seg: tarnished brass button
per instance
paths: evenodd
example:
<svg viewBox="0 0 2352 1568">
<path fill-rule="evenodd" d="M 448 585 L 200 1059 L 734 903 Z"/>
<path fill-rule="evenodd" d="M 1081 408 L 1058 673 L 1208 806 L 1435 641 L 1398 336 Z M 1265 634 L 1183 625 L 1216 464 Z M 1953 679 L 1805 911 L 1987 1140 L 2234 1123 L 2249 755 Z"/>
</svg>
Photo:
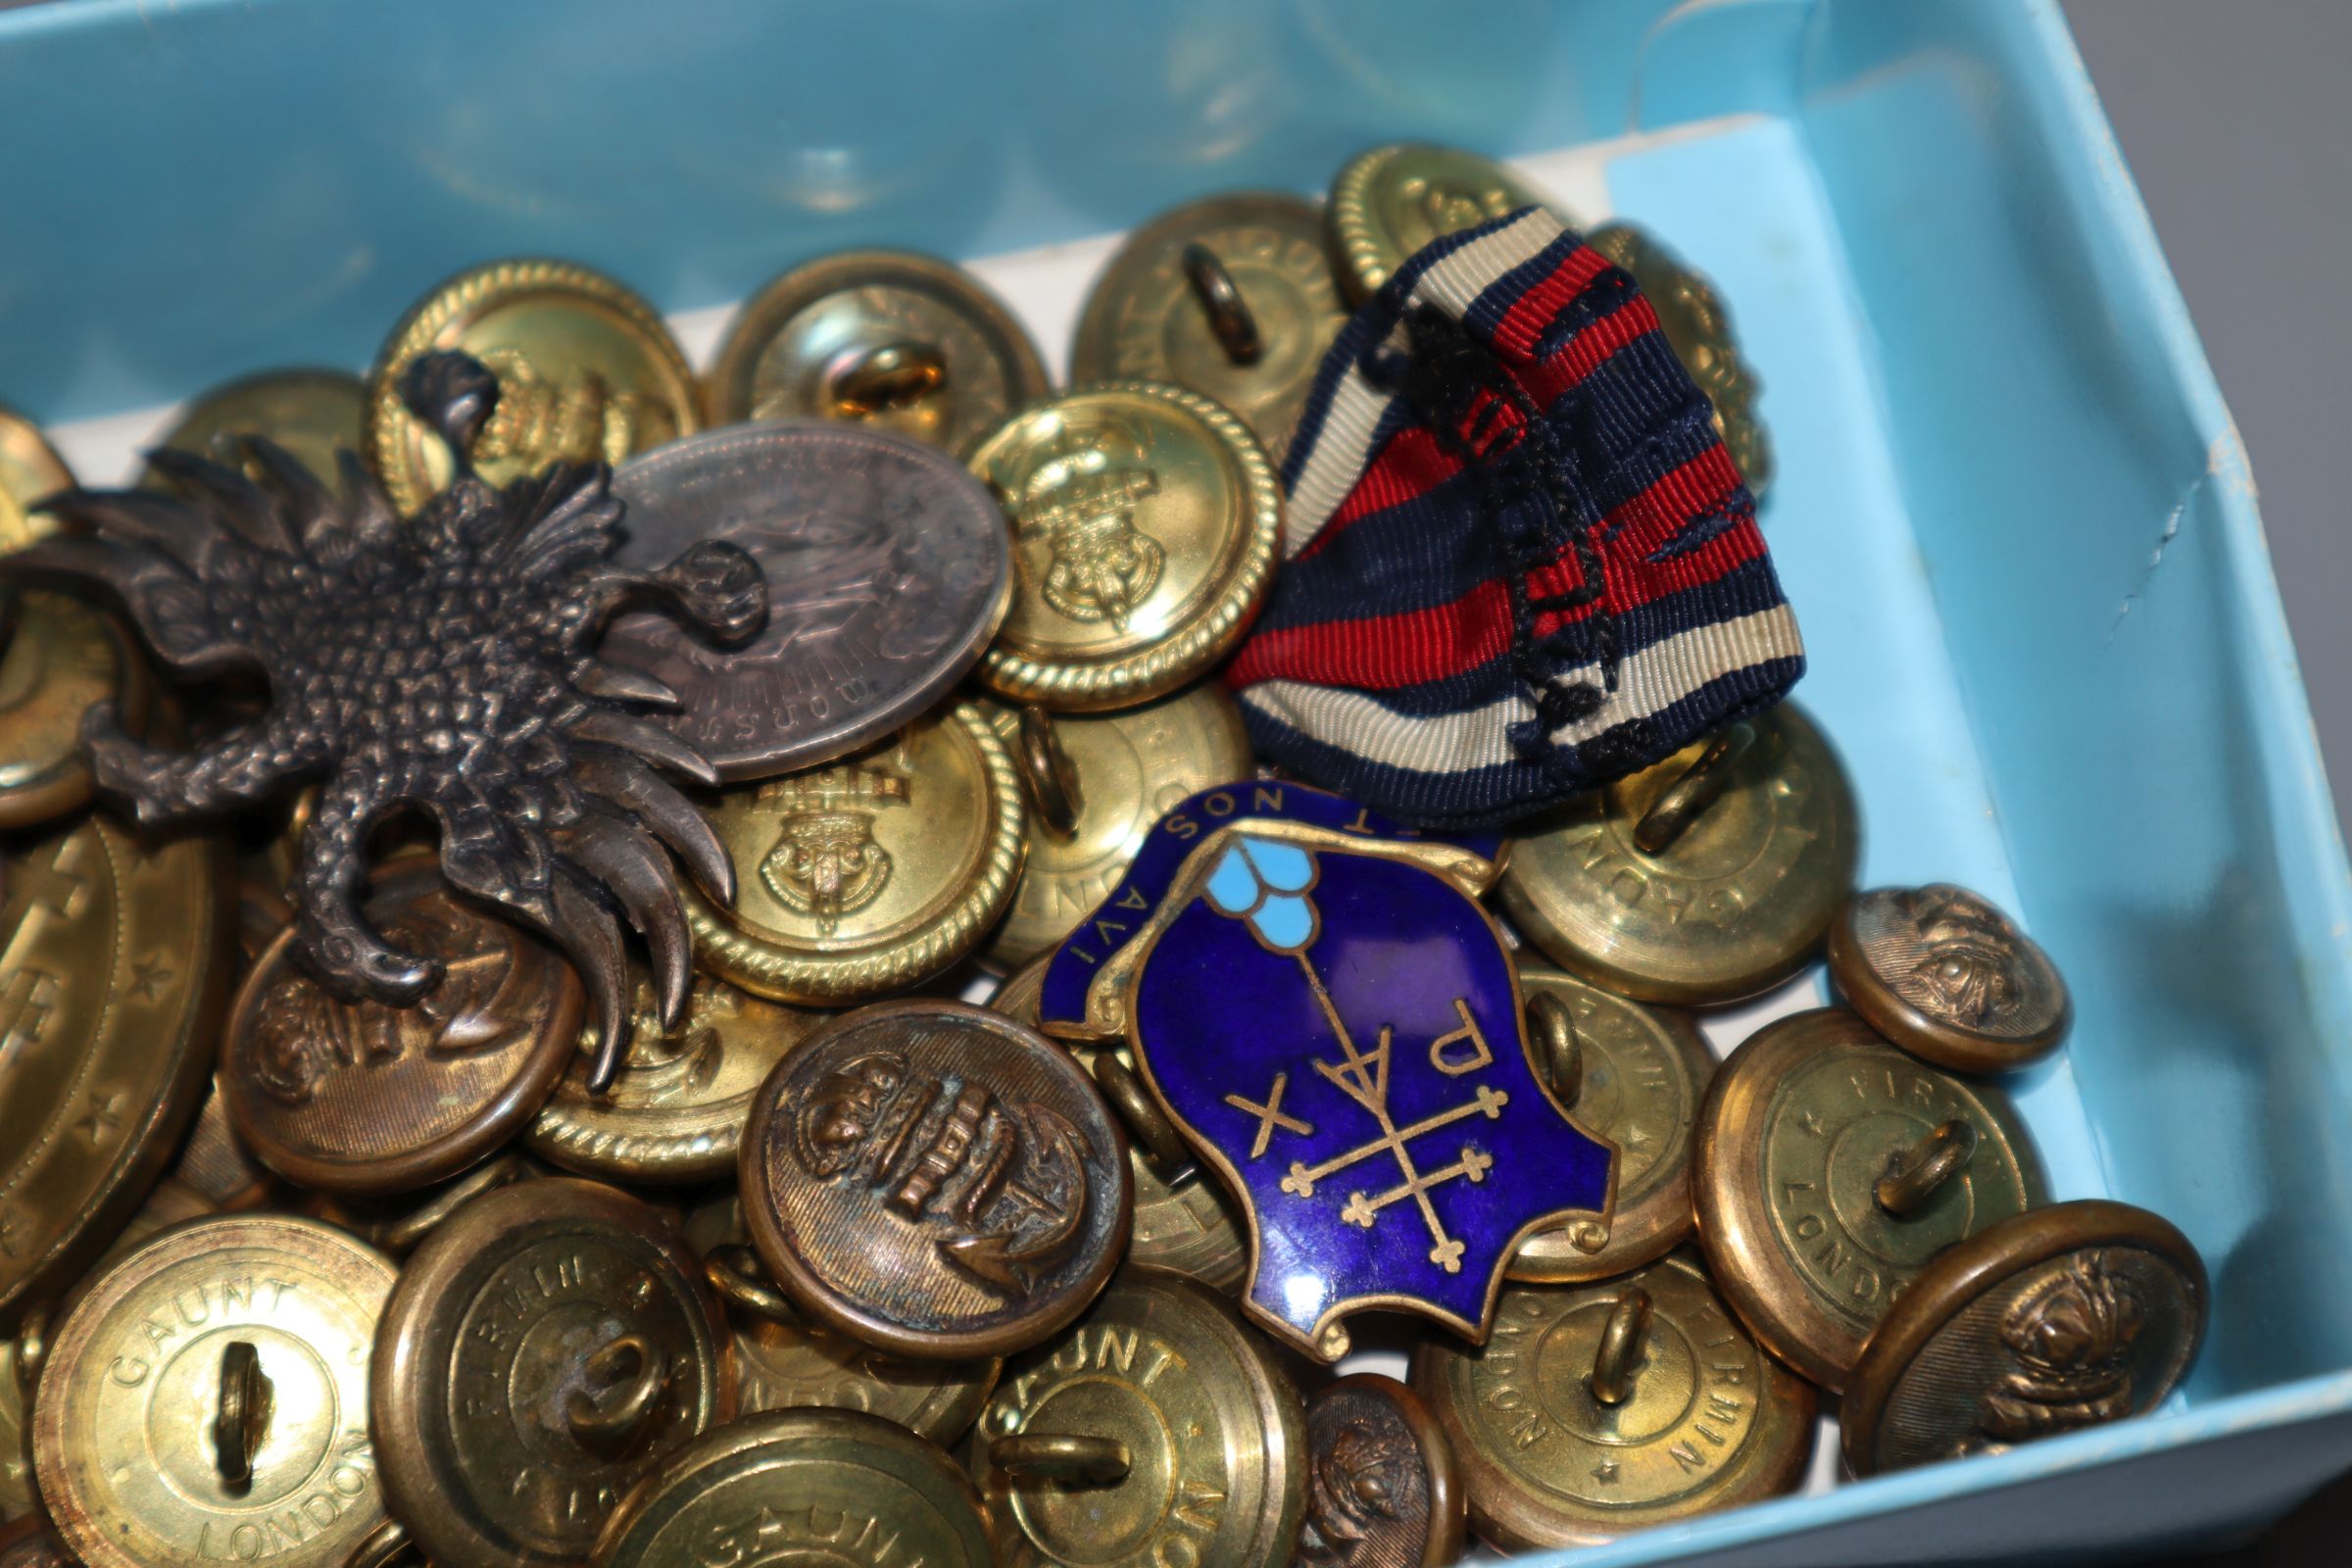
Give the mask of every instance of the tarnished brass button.
<svg viewBox="0 0 2352 1568">
<path fill-rule="evenodd" d="M 757 999 L 708 975 L 695 977 L 685 1017 L 674 1031 L 661 1028 L 649 977 L 637 974 L 630 1045 L 612 1086 L 602 1095 L 590 1093 L 586 1080 L 595 1047 L 591 1028 L 562 1080 L 523 1137 L 524 1147 L 553 1163 L 592 1176 L 629 1182 L 665 1184 L 720 1180 L 732 1174 L 755 1090 L 777 1060 L 823 1020 L 820 1015 Z"/>
<path fill-rule="evenodd" d="M 1171 382 L 1215 399 L 1247 422 L 1279 464 L 1322 359 L 1348 317 L 1326 250 L 1324 217 L 1317 203 L 1285 193 L 1257 192 L 1209 197 L 1173 209 L 1133 231 L 1098 276 L 1083 308 L 1071 353 L 1072 380 L 1123 379 Z"/>
<path fill-rule="evenodd" d="M 1043 727 L 1051 758 L 1037 758 L 1017 748 L 1025 715 L 999 707 L 991 717 L 1020 762 L 1032 801 L 1027 852 L 1010 909 L 982 949 L 984 957 L 1005 967 L 1018 967 L 1051 951 L 1112 891 L 1154 825 L 1168 809 L 1198 791 L 1249 775 L 1253 762 L 1237 702 L 1220 686 L 1206 681 L 1166 699 L 1107 715 L 1052 715 L 1030 709 L 1029 729 Z M 1069 808 L 1066 818 L 1046 808 L 1056 795 Z"/>
<path fill-rule="evenodd" d="M 471 1200 L 428 1236 L 407 1262 L 384 1311 L 370 1390 L 387 1506 L 439 1568 L 576 1563 L 628 1488 L 668 1452 L 733 1414 L 729 1331 L 693 1251 L 657 1211 L 612 1188 L 563 1177 L 509 1186 Z"/>
<path fill-rule="evenodd" d="M 75 481 L 69 466 L 33 420 L 0 404 L 0 552 L 17 550 L 53 530 L 54 523 L 31 513 L 31 508 L 43 498 L 72 487 Z"/>
<path fill-rule="evenodd" d="M 299 1184 L 340 1193 L 378 1194 L 413 1190 L 461 1172 L 529 1121 L 574 1054 L 583 1010 L 580 987 L 569 966 L 545 943 L 453 896 L 434 865 L 411 859 L 380 874 L 366 904 L 367 918 L 377 930 L 447 966 L 440 984 L 414 1008 L 339 1001 L 294 963 L 290 930 L 262 956 L 238 992 L 225 1031 L 219 1076 L 233 1129 L 264 1163 Z"/>
<path fill-rule="evenodd" d="M 276 1214 L 203 1218 L 157 1233 L 87 1284 L 56 1332 L 33 1411 L 33 1454 L 39 1486 L 61 1535 L 88 1568 L 173 1568 L 194 1561 L 267 1559 L 293 1568 L 336 1568 L 384 1517 L 368 1422 L 368 1371 L 376 1325 L 396 1271 L 384 1256 L 327 1224 Z"/>
<path fill-rule="evenodd" d="M 904 989 L 943 970 L 971 950 L 1010 902 L 1024 852 L 1025 811 L 1011 756 L 978 708 L 962 703 L 945 712 L 918 720 L 879 747 L 826 767 L 725 790 L 706 811 L 737 867 L 737 898 L 731 910 L 718 910 L 690 886 L 682 890 L 702 965 L 757 996 L 816 1005 L 854 1002 Z"/>
<path fill-rule="evenodd" d="M 710 1568 L 713 1564 L 799 1564 L 865 1568 L 993 1568 L 992 1532 L 972 1484 L 936 1446 L 892 1423 L 856 1411 L 800 1409 L 754 1415 L 712 1431 L 670 1456 L 615 1511 L 589 1560 L 594 1568 Z"/>
<path fill-rule="evenodd" d="M 1669 346 L 1713 406 L 1715 426 L 1750 493 L 1761 500 L 1773 478 L 1774 465 L 1770 438 L 1754 408 L 1760 388 L 1742 357 L 1727 312 L 1709 279 L 1688 267 L 1655 236 L 1632 224 L 1611 223 L 1592 229 L 1583 236 L 1591 246 L 1630 274 L 1652 306 Z"/>
<path fill-rule="evenodd" d="M 1418 1393 L 1391 1378 L 1359 1373 L 1331 1383 L 1308 1400 L 1305 1414 L 1309 1455 L 1308 1505 L 1297 1560 L 1302 1568 L 1445 1568 L 1462 1555 L 1466 1533 L 1465 1500 L 1450 1444 Z"/>
<path fill-rule="evenodd" d="M 286 451 L 330 488 L 340 483 L 339 454 L 363 455 L 368 390 L 361 378 L 341 370 L 295 369 L 265 372 L 214 388 L 196 398 L 157 445 L 220 461 L 237 463 L 237 454 L 221 450 L 221 441 L 248 435 L 261 435 Z M 139 481 L 149 487 L 169 487 L 151 468 Z"/>
<path fill-rule="evenodd" d="M 1195 1165 L 1188 1170 L 1164 1170 L 1131 1138 L 1128 1163 L 1134 1190 L 1134 1213 L 1127 1256 L 1130 1261 L 1181 1273 L 1228 1294 L 1240 1287 L 1249 1267 L 1249 1244 L 1244 1226 L 1220 1184 Z M 1041 958 L 1006 980 L 990 1002 L 991 1007 L 1034 1028 L 1047 959 Z M 1092 1076 L 1100 1054 L 1107 1052 L 1132 1068 L 1127 1047 L 1061 1041 Z"/>
<path fill-rule="evenodd" d="M 182 836 L 145 845 L 100 813 L 70 827 L 9 844 L 0 858 L 0 1004 L 8 1044 L 0 1055 L 0 1104 L 7 1107 L 0 1167 L 0 1333 L 24 1306 L 64 1286 L 108 1244 L 166 1164 L 201 1095 L 227 987 L 230 935 L 226 849 L 208 837 Z"/>
<path fill-rule="evenodd" d="M 746 1413 L 785 1408 L 844 1408 L 878 1415 L 941 1445 L 953 1444 L 969 1428 L 1002 1371 L 1001 1357 L 953 1362 L 917 1362 L 892 1357 L 807 1321 L 773 1287 L 746 1242 L 738 1199 L 730 1192 L 696 1206 L 684 1229 L 689 1243 L 706 1255 L 706 1276 L 728 1305 L 738 1372 L 738 1408 Z"/>
<path fill-rule="evenodd" d="M 556 461 L 620 463 L 628 457 L 700 428 L 698 386 L 682 352 L 654 309 L 622 284 L 587 269 L 554 260 L 514 259 L 482 265 L 448 280 L 418 302 L 392 331 L 369 377 L 366 428 L 369 461 L 403 516 L 414 513 L 451 478 L 447 450 L 409 414 L 398 393 L 399 379 L 411 362 L 432 350 L 461 349 L 489 367 L 500 382 L 496 410 L 470 454 L 475 470 L 494 486 L 536 473 Z"/>
<path fill-rule="evenodd" d="M 1945 883 L 1915 889 L 1874 889 L 1850 898 L 1829 935 L 1831 974 L 1848 1004 L 1891 1043 L 1936 1065 L 1967 1071 L 2001 1071 L 2024 1066 L 2058 1049 L 2071 1023 L 2071 1000 L 2057 969 L 2040 947 L 2023 934 L 2012 920 L 1981 896 Z"/>
<path fill-rule="evenodd" d="M 1944 1248 L 2044 1200 L 2043 1181 L 2029 1135 L 2008 1099 L 1988 1087 L 1938 1072 L 1886 1044 L 1854 1013 L 1819 1008 L 1776 1021 L 1745 1041 L 1720 1067 L 1700 1110 L 1691 1177 L 1698 1229 L 1716 1281 L 1754 1333 L 1780 1357 L 1825 1388 L 1841 1389 L 1869 1332 L 1931 1258 Z"/>
<path fill-rule="evenodd" d="M 1112 382 L 1075 389 L 1016 416 L 983 439 L 970 460 L 971 470 L 993 489 L 1012 520 L 1015 578 L 1011 609 L 979 669 L 983 681 L 1002 696 L 1072 711 L 1130 707 L 1178 688 L 1208 670 L 1240 639 L 1270 582 L 1281 518 L 1281 497 L 1263 449 L 1232 413 L 1205 397 L 1157 382 Z"/>
<path fill-rule="evenodd" d="M 907 1001 L 863 1007 L 835 1019 L 782 1060 L 760 1090 L 742 1147 L 740 1185 L 747 1228 L 768 1270 L 808 1318 L 891 1353 L 929 1361 L 1003 1355 L 1045 1339 L 1071 1321 L 1099 1292 L 1126 1247 L 1132 1203 L 1124 1136 L 1080 1067 L 1056 1045 L 993 1011 L 954 1002 Z"/>
<path fill-rule="evenodd" d="M 987 430 L 1051 390 L 1050 377 L 1024 327 L 998 297 L 965 270 L 929 256 L 895 250 L 858 250 L 824 256 L 776 277 L 744 306 L 729 327 L 707 380 L 710 418 L 713 424 L 787 418 L 847 418 L 874 424 L 959 453 Z"/>
<path fill-rule="evenodd" d="M 1472 1524 L 1482 1538 L 1511 1550 L 1601 1544 L 1639 1530 L 1779 1495 L 1799 1484 L 1814 1445 L 1815 1391 L 1769 1356 L 1729 1313 L 1695 1261 L 1680 1251 L 1620 1279 L 1579 1286 L 1506 1286 L 1497 1303 L 1491 1340 L 1479 1350 L 1446 1339 L 1424 1342 L 1414 1352 L 1413 1383 L 1434 1408 L 1462 1467 Z"/>
<path fill-rule="evenodd" d="M 1520 980 L 1530 1002 L 1531 1037 L 1556 1096 L 1580 1126 L 1617 1146 L 1616 1204 L 1603 1245 L 1589 1251 L 1564 1228 L 1528 1237 L 1505 1270 L 1511 1279 L 1542 1283 L 1571 1283 L 1610 1278 L 1657 1258 L 1689 1237 L 1692 1227 L 1690 1172 L 1694 1119 L 1716 1062 L 1692 1020 L 1680 1011 L 1644 1006 L 1547 968 L 1521 965 Z M 1542 997 L 1557 1000 L 1561 1028 L 1547 1030 Z"/>
<path fill-rule="evenodd" d="M 2004 1220 L 1955 1245 L 1922 1269 L 1873 1332 L 1853 1369 L 1841 1410 L 1843 1456 L 1857 1477 L 1983 1452 L 2143 1414 L 2160 1403 L 2185 1375 L 2201 1344 L 2211 1295 L 2198 1251 L 2175 1226 L 2149 1211 L 2105 1200 L 2057 1204 Z"/>
<path fill-rule="evenodd" d="M 1558 210 L 1555 203 L 1499 163 L 1471 152 L 1434 145 L 1402 143 L 1372 148 L 1349 161 L 1334 179 L 1328 211 L 1331 240 L 1343 283 L 1358 302 L 1376 292 L 1401 264 L 1431 241 L 1533 205 Z"/>
<path fill-rule="evenodd" d="M 1834 751 L 1807 717 L 1787 704 L 1586 796 L 1509 842 L 1499 899 L 1524 935 L 1561 966 L 1603 987 L 1642 1001 L 1685 1005 L 1731 1001 L 1762 990 L 1798 969 L 1814 954 L 1850 888 L 1859 852 L 1860 826 L 1853 793 Z"/>
<path fill-rule="evenodd" d="M 1060 1563 L 1124 1568 L 1197 1564 L 1203 1568 L 1280 1568 L 1293 1560 L 1306 1510 L 1307 1433 L 1298 1396 L 1268 1343 L 1243 1327 L 1231 1305 L 1202 1286 L 1159 1270 L 1131 1267 L 1121 1273 L 1088 1313 L 1058 1338 L 1014 1360 L 984 1410 L 971 1446 L 971 1467 L 995 1519 L 1004 1568 Z"/>
</svg>

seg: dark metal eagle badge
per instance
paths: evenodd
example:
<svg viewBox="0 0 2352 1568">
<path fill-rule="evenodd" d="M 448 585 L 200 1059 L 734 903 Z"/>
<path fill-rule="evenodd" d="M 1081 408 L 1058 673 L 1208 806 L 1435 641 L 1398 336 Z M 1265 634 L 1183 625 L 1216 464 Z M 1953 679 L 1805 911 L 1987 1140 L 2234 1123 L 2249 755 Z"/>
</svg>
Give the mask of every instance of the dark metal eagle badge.
<svg viewBox="0 0 2352 1568">
<path fill-rule="evenodd" d="M 664 729 L 620 706 L 674 706 L 669 690 L 638 672 L 597 662 L 591 649 L 602 626 L 623 604 L 650 603 L 722 643 L 749 637 L 766 616 L 764 575 L 740 548 L 706 539 L 658 571 L 614 566 L 623 512 L 604 464 L 562 465 L 497 489 L 473 472 L 468 459 L 499 396 L 492 372 L 463 353 L 420 357 L 401 380 L 405 405 L 448 444 L 456 475 L 416 515 L 403 520 L 358 460 L 344 453 L 339 498 L 271 442 L 247 439 L 244 471 L 164 449 L 148 456 L 178 493 L 70 491 L 43 504 L 76 529 L 6 559 L 7 574 L 88 579 L 112 591 L 164 663 L 186 678 L 257 671 L 269 680 L 270 706 L 260 719 L 195 752 L 163 752 L 127 735 L 110 704 L 85 714 L 82 740 L 100 790 L 155 825 L 256 806 L 312 778 L 324 781 L 295 873 L 296 948 L 307 966 L 336 993 L 406 1006 L 439 983 L 441 965 L 390 944 L 361 914 L 366 838 L 375 822 L 402 806 L 420 806 L 439 825 L 441 870 L 455 888 L 493 903 L 557 943 L 583 974 L 600 1042 L 590 1081 L 609 1084 L 630 1036 L 629 983 L 618 920 L 624 915 L 647 941 L 663 1026 L 678 1022 L 690 992 L 691 945 L 665 843 L 716 900 L 732 903 L 732 864 L 701 813 L 655 769 L 715 784 L 710 763 Z"/>
</svg>

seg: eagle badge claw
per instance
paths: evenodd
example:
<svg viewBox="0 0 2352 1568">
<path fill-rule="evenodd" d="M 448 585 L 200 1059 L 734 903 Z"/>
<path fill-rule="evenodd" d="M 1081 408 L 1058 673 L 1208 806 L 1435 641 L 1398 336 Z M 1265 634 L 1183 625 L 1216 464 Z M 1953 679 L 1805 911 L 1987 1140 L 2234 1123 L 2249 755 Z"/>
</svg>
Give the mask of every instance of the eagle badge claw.
<svg viewBox="0 0 2352 1568">
<path fill-rule="evenodd" d="M 600 1042 L 590 1082 L 609 1084 L 630 1034 L 630 986 L 618 922 L 624 916 L 647 942 L 662 1026 L 675 1027 L 690 996 L 691 946 L 667 847 L 716 900 L 733 902 L 731 861 L 701 814 L 661 773 L 715 784 L 708 760 L 634 710 L 675 707 L 673 693 L 641 672 L 597 662 L 591 646 L 623 604 L 663 609 L 719 643 L 740 643 L 767 614 L 764 574 L 742 549 L 705 539 L 657 571 L 613 565 L 624 512 L 603 464 L 563 464 L 496 489 L 469 463 L 500 395 L 493 373 L 463 353 L 420 357 L 400 383 L 407 409 L 448 444 L 456 476 L 412 518 L 399 518 L 382 489 L 347 452 L 337 497 L 273 443 L 247 437 L 242 470 L 164 449 L 149 456 L 177 493 L 71 491 L 44 504 L 74 528 L 5 560 L 8 576 L 92 580 L 116 596 L 157 656 L 183 678 L 256 670 L 270 682 L 270 709 L 257 720 L 195 752 L 163 752 L 129 736 L 109 704 L 87 712 L 81 735 L 99 789 L 155 825 L 255 806 L 311 778 L 324 781 L 295 873 L 296 952 L 324 984 L 345 997 L 412 1005 L 441 982 L 440 964 L 395 947 L 361 914 L 365 848 L 371 825 L 404 805 L 422 808 L 439 826 L 441 869 L 453 887 L 495 905 L 555 942 L 583 974 Z"/>
</svg>

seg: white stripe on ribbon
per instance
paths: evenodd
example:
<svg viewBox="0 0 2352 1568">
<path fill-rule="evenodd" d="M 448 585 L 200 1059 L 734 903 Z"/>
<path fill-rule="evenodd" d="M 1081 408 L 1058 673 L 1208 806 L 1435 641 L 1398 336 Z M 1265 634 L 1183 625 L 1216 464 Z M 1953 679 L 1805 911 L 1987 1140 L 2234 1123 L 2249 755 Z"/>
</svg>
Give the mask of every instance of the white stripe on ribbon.
<svg viewBox="0 0 2352 1568">
<path fill-rule="evenodd" d="M 1274 678 L 1242 690 L 1240 700 L 1279 722 L 1378 764 L 1420 773 L 1449 773 L 1506 764 L 1520 760 L 1506 734 L 1508 726 L 1533 718 L 1533 704 L 1518 693 L 1475 710 L 1416 717 L 1397 712 L 1364 692 Z M 1554 745 L 1578 745 L 1629 721 L 1659 712 L 1710 681 L 1737 670 L 1803 653 L 1793 612 L 1784 605 L 1727 621 L 1705 624 L 1661 640 L 1620 662 L 1618 690 L 1593 715 L 1552 732 Z M 1599 679 L 1596 662 L 1572 669 L 1566 678 Z"/>
<path fill-rule="evenodd" d="M 1298 556 L 1315 537 L 1356 484 L 1372 457 L 1372 439 L 1395 398 L 1373 386 L 1352 363 L 1346 369 L 1285 507 L 1283 549 L 1286 559 Z M 1508 225 L 1460 247 L 1436 263 L 1416 280 L 1409 297 L 1459 318 L 1479 296 L 1498 278 L 1542 251 L 1564 231 L 1556 218 L 1541 209 L 1531 209 Z M 1387 343 L 1402 350 L 1408 342 L 1400 319 Z"/>
</svg>

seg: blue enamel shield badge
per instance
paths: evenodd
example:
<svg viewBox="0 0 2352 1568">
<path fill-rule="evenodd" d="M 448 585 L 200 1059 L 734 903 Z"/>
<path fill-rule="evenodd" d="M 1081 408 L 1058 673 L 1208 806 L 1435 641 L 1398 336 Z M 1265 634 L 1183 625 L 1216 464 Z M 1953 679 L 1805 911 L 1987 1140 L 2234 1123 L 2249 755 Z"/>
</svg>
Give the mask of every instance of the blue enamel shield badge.
<svg viewBox="0 0 2352 1568">
<path fill-rule="evenodd" d="M 1140 923 L 1117 1007 L 1144 1077 L 1180 1128 L 1250 1212 L 1256 1250 L 1245 1303 L 1255 1320 L 1311 1354 L 1334 1359 L 1348 1344 L 1340 1320 L 1349 1311 L 1376 1306 L 1421 1312 L 1482 1342 L 1503 1264 L 1526 1233 L 1582 1217 L 1606 1222 L 1613 1195 L 1613 1147 L 1578 1128 L 1552 1099 L 1530 1057 L 1515 973 L 1498 930 L 1462 882 L 1437 868 L 1465 856 L 1458 847 L 1355 837 L 1297 821 L 1263 817 L 1204 834 Z"/>
</svg>

